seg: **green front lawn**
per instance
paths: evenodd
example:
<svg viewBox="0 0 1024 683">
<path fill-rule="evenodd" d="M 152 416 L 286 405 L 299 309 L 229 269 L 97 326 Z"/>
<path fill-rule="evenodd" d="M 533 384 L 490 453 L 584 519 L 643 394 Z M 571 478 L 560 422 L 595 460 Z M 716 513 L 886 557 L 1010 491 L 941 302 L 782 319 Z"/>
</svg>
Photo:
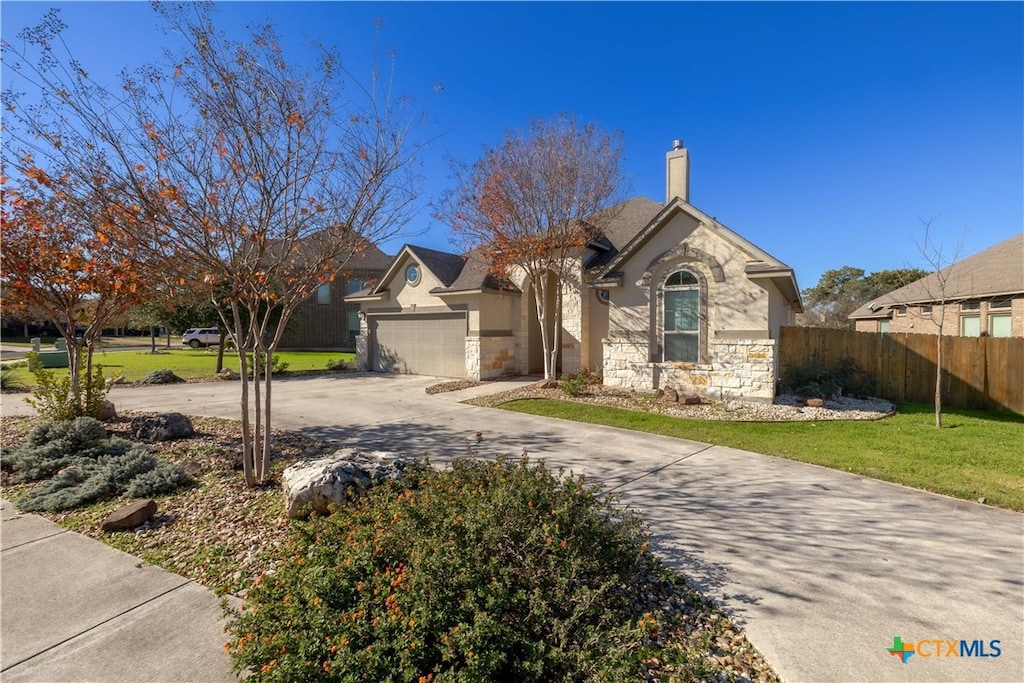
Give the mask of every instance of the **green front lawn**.
<svg viewBox="0 0 1024 683">
<path fill-rule="evenodd" d="M 104 377 L 109 378 L 122 374 L 128 382 L 138 381 L 154 370 L 169 369 L 183 379 L 193 379 L 213 376 L 216 368 L 217 351 L 215 347 L 194 350 L 189 348 L 165 349 L 158 348 L 159 353 L 154 355 L 146 351 L 97 352 L 94 356 L 94 363 L 103 366 Z M 328 361 L 344 360 L 349 367 L 355 365 L 355 353 L 287 350 L 278 352 L 275 356 L 288 363 L 287 372 L 325 371 Z M 34 379 L 23 363 L 15 369 L 14 380 L 25 386 L 34 386 Z M 224 367 L 238 371 L 238 360 L 234 351 L 225 351 Z M 65 369 L 54 372 L 67 372 Z"/>
<path fill-rule="evenodd" d="M 623 428 L 742 449 L 819 465 L 970 500 L 984 497 L 988 504 L 1024 512 L 1024 417 L 1014 414 L 958 409 L 944 410 L 943 429 L 935 429 L 933 406 L 905 403 L 893 417 L 875 421 L 841 421 L 758 423 L 690 420 L 650 413 L 546 399 L 512 401 L 500 407 L 514 411 Z"/>
</svg>

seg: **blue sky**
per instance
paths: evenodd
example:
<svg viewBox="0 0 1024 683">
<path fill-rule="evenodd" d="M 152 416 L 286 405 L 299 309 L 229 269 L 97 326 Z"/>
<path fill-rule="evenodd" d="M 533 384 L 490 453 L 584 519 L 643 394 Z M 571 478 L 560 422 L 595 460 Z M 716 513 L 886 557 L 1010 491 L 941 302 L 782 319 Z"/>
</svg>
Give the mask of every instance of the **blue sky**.
<svg viewBox="0 0 1024 683">
<path fill-rule="evenodd" d="M 426 202 L 441 193 L 448 181 L 447 154 L 471 164 L 485 145 L 498 144 L 507 128 L 565 111 L 624 135 L 631 193 L 664 202 L 664 156 L 676 137 L 684 140 L 691 157 L 691 202 L 795 269 L 801 287 L 813 287 L 824 270 L 850 265 L 871 271 L 908 265 L 925 267 L 912 238 L 922 237 L 921 219 L 932 219 L 933 235 L 950 250 L 960 243 L 967 256 L 1020 232 L 1024 226 L 1024 3 L 791 3 L 468 3 L 231 2 L 218 5 L 221 25 L 240 36 L 246 22 L 270 18 L 280 33 L 290 57 L 302 60 L 307 39 L 335 45 L 357 71 L 367 63 L 375 41 L 374 18 L 383 18 L 382 42 L 396 51 L 398 89 L 422 98 L 435 130 L 447 131 L 426 154 Z M 166 41 L 147 2 L 57 3 L 3 1 L 0 10 L 5 41 L 52 6 L 62 7 L 70 47 L 94 76 L 157 60 Z M 414 244 L 453 250 L 446 231 L 425 209 L 409 228 Z M 393 254 L 400 244 L 384 245 Z"/>
</svg>

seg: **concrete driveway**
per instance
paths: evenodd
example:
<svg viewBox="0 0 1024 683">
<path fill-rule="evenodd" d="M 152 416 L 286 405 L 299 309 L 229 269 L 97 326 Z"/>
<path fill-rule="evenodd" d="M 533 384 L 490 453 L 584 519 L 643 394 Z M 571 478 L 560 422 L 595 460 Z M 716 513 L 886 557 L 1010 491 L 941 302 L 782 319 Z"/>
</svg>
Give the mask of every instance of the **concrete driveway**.
<svg viewBox="0 0 1024 683">
<path fill-rule="evenodd" d="M 481 389 L 430 396 L 423 391 L 437 379 L 411 376 L 340 375 L 327 377 L 277 380 L 274 384 L 275 427 L 297 429 L 346 445 L 430 455 L 435 462 L 467 453 L 466 444 L 478 430 L 484 434 L 482 453 L 521 453 L 602 481 L 646 514 L 659 553 L 717 598 L 787 681 L 1024 681 L 1024 515 L 813 466 L 706 444 L 463 405 L 457 401 Z M 238 383 L 210 383 L 148 388 L 115 388 L 110 396 L 120 410 L 155 410 L 238 418 Z M 895 637 L 920 648 L 905 664 L 888 652 Z M 2 413 L 29 412 L 15 396 L 4 395 Z M 970 656 L 948 656 L 952 642 L 967 640 Z M 984 641 L 984 658 L 974 641 Z"/>
</svg>

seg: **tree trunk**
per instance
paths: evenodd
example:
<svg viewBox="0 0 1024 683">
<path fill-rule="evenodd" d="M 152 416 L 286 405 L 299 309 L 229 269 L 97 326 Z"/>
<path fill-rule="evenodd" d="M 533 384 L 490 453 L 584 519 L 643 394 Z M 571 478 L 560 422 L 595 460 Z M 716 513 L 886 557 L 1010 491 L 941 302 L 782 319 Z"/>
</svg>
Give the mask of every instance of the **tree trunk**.
<svg viewBox="0 0 1024 683">
<path fill-rule="evenodd" d="M 218 349 L 215 373 L 220 373 L 223 369 L 224 354 L 227 336 L 226 331 L 222 330 L 219 330 L 220 334 L 220 340 L 218 345 Z"/>
<path fill-rule="evenodd" d="M 540 328 L 541 338 L 544 380 L 547 382 L 553 379 L 553 366 L 550 355 L 551 344 L 549 327 L 547 323 L 548 313 L 546 305 L 546 295 L 547 285 L 546 271 L 537 276 L 533 276 L 533 286 L 538 322 Z"/>
<path fill-rule="evenodd" d="M 155 327 L 152 325 L 150 325 L 149 328 L 150 333 L 151 349 L 150 353 L 154 355 L 157 353 L 156 347 L 156 336 Z"/>
<path fill-rule="evenodd" d="M 942 425 L 942 365 L 943 361 L 942 350 L 942 334 L 940 325 L 940 333 L 937 338 L 936 374 L 934 400 L 935 408 L 935 426 L 940 429 Z"/>
<path fill-rule="evenodd" d="M 269 473 L 272 448 L 271 416 L 272 408 L 271 402 L 272 384 L 272 350 L 268 350 L 264 368 L 265 372 L 264 379 L 265 388 L 264 399 L 264 426 L 260 465 L 260 482 L 265 481 Z"/>
<path fill-rule="evenodd" d="M 239 364 L 239 370 L 241 386 L 240 398 L 241 418 L 242 457 L 243 475 L 247 486 L 252 487 L 256 484 L 253 472 L 252 445 L 249 412 L 249 386 L 248 365 L 245 350 L 245 344 L 240 342 L 245 336 L 236 333 L 239 342 L 236 347 Z M 242 327 L 237 300 L 233 307 L 234 328 L 237 333 L 241 333 Z"/>
</svg>

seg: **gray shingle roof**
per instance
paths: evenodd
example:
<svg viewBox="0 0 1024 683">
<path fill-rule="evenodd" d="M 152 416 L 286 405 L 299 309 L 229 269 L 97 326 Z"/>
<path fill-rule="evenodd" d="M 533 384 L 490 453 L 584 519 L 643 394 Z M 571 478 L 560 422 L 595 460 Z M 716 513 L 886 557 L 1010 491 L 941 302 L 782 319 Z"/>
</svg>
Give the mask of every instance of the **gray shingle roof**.
<svg viewBox="0 0 1024 683">
<path fill-rule="evenodd" d="M 1024 293 L 1024 233 L 1021 233 L 974 255 L 966 258 L 940 271 L 944 276 L 948 275 L 946 282 L 945 300 L 952 301 Z M 940 294 L 939 276 L 934 273 L 875 299 L 850 314 L 849 319 L 885 317 L 884 309 L 898 305 L 936 302 Z"/>
<path fill-rule="evenodd" d="M 463 269 L 464 259 L 459 255 L 418 246 L 406 245 L 410 252 L 437 277 L 441 280 L 446 288 L 457 280 Z"/>
<path fill-rule="evenodd" d="M 479 250 L 475 250 L 468 253 L 465 258 L 462 270 L 457 279 L 442 291 L 454 292 L 459 291 L 468 291 L 482 289 L 498 289 L 519 291 L 510 281 L 500 279 L 490 272 L 489 265 L 483 258 Z"/>
<path fill-rule="evenodd" d="M 371 244 L 360 252 L 352 256 L 346 264 L 346 270 L 374 270 L 387 271 L 394 256 L 387 255 L 376 246 Z"/>
<path fill-rule="evenodd" d="M 595 254 L 586 264 L 587 269 L 599 267 L 610 261 L 615 255 L 661 211 L 663 205 L 643 197 L 636 197 L 611 207 L 608 211 L 612 216 L 602 230 L 602 239 L 594 240 L 605 249 Z"/>
</svg>

